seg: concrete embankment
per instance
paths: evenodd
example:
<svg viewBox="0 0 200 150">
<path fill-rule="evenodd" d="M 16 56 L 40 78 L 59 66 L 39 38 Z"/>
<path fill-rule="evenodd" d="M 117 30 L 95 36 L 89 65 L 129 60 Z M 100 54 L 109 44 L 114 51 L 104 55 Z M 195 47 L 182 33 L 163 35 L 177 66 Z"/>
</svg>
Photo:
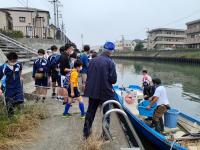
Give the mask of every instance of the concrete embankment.
<svg viewBox="0 0 200 150">
<path fill-rule="evenodd" d="M 46 50 L 47 49 L 51 47 L 52 45 L 56 45 L 58 48 L 64 45 L 64 43 L 58 40 L 50 39 L 43 39 L 27 38 L 23 38 L 19 39 L 15 39 L 18 41 L 36 50 L 41 49 L 41 48 Z"/>
<path fill-rule="evenodd" d="M 200 50 L 166 50 L 164 51 L 142 51 L 126 52 L 117 52 L 113 54 L 113 58 L 125 59 L 129 59 L 131 60 L 135 59 L 144 60 L 148 60 L 153 61 L 151 60 L 160 61 L 178 62 L 192 64 L 196 64 L 200 65 Z"/>
</svg>

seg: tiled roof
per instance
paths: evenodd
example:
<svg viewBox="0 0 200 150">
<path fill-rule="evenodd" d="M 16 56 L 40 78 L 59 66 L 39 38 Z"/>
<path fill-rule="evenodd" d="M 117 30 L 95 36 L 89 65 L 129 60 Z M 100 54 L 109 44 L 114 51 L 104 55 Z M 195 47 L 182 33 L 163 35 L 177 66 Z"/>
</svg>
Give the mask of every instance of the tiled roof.
<svg viewBox="0 0 200 150">
<path fill-rule="evenodd" d="M 10 7 L 8 8 L 0 8 L 0 10 L 14 11 L 18 11 L 29 12 L 39 11 L 40 12 L 45 12 L 49 13 L 49 11 L 35 8 L 27 7 Z"/>
</svg>

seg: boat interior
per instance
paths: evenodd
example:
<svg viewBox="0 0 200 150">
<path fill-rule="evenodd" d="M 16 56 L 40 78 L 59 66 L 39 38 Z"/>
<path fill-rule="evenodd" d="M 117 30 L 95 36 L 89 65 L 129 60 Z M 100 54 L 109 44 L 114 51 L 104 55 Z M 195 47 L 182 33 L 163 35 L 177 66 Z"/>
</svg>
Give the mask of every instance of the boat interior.
<svg viewBox="0 0 200 150">
<path fill-rule="evenodd" d="M 162 134 L 166 139 L 167 140 L 171 142 L 176 142 L 187 148 L 191 150 L 200 150 L 200 124 L 191 120 L 187 119 L 187 117 L 181 115 L 180 114 L 178 118 L 177 127 L 175 128 L 169 128 L 165 127 L 164 131 Z M 123 105 L 133 114 L 135 115 L 140 119 L 144 121 L 144 123 L 145 123 L 150 126 L 151 122 L 151 120 L 145 121 L 147 120 L 145 116 L 141 116 L 137 108 L 138 102 L 140 102 L 143 98 L 143 93 L 139 90 L 133 90 L 129 89 L 128 92 L 125 90 L 121 90 L 118 94 L 122 96 L 123 101 Z M 125 100 L 125 96 L 128 94 L 130 94 L 135 95 L 135 99 L 133 103 L 132 104 L 128 104 Z"/>
</svg>

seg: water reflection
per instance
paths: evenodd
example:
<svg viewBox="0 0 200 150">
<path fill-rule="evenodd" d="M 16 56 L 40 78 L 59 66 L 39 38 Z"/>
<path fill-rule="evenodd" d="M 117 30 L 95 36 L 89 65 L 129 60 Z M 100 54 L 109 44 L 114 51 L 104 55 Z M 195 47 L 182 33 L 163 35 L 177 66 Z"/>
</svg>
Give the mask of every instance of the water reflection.
<svg viewBox="0 0 200 150">
<path fill-rule="evenodd" d="M 200 118 L 200 68 L 199 66 L 195 66 L 183 64 L 162 63 L 145 61 L 139 61 L 119 60 L 115 60 L 115 61 L 117 65 L 118 79 L 118 83 L 116 84 L 127 86 L 130 84 L 137 84 L 141 85 L 141 72 L 143 69 L 147 69 L 152 77 L 159 77 L 167 88 L 167 92 L 170 100 L 171 105 L 180 109 L 181 110 Z"/>
</svg>

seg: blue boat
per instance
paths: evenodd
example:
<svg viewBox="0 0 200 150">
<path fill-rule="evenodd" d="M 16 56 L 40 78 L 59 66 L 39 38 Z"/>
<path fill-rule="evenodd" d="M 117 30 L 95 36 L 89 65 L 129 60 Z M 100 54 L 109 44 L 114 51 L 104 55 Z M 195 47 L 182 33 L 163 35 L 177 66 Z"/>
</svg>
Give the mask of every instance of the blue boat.
<svg viewBox="0 0 200 150">
<path fill-rule="evenodd" d="M 141 93 L 142 89 L 139 86 L 135 85 L 131 85 L 127 88 L 126 88 L 115 86 L 114 89 L 116 94 L 115 95 L 116 100 L 121 103 L 122 106 L 124 110 L 128 116 L 132 124 L 137 132 L 139 136 L 142 140 L 145 149 L 150 150 L 183 150 L 192 149 L 192 147 L 200 148 L 200 120 L 197 119 L 192 117 L 191 116 L 184 113 L 180 112 L 178 120 L 178 126 L 175 130 L 179 130 L 177 132 L 184 133 L 184 136 L 179 137 L 174 139 L 175 140 L 169 140 L 169 136 L 171 136 L 172 135 L 165 136 L 157 132 L 146 123 L 139 115 L 135 114 L 134 113 L 128 105 L 124 100 L 124 94 L 126 94 L 128 90 L 130 94 L 130 91 L 140 91 Z M 175 135 L 177 133 L 175 131 L 171 130 L 171 135 L 173 131 Z M 193 145 L 194 141 L 197 142 L 195 146 Z M 130 139 L 134 137 L 129 138 Z M 187 136 L 185 135 L 188 134 Z"/>
</svg>

